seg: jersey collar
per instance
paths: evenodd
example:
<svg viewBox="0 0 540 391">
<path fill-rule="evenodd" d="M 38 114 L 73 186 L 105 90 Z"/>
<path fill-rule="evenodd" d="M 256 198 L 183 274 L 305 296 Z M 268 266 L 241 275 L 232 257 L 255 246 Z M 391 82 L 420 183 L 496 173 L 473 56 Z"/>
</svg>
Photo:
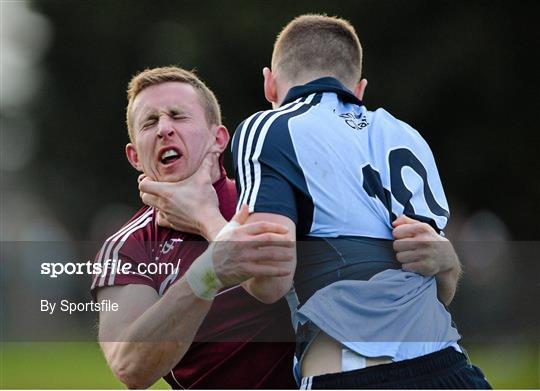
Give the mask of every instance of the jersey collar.
<svg viewBox="0 0 540 391">
<path fill-rule="evenodd" d="M 220 191 L 226 181 L 227 177 L 227 173 L 225 168 L 224 165 L 224 154 L 222 153 L 219 158 L 220 173 L 220 177 L 217 181 L 213 183 L 213 186 L 217 193 Z"/>
<path fill-rule="evenodd" d="M 281 105 L 282 106 L 295 100 L 313 93 L 324 92 L 335 92 L 342 100 L 362 106 L 362 102 L 348 89 L 339 81 L 332 77 L 324 77 L 312 81 L 304 85 L 292 87 L 288 92 L 284 100 Z"/>
</svg>

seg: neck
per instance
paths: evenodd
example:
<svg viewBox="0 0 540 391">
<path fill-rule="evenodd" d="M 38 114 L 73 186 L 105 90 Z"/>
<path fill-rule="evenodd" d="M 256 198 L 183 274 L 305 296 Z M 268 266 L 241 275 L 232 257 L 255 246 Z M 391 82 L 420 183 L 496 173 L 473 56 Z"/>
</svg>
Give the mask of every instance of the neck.
<svg viewBox="0 0 540 391">
<path fill-rule="evenodd" d="M 221 157 L 218 161 L 218 163 L 212 167 L 211 172 L 211 178 L 212 184 L 215 184 L 222 176 L 222 168 Z"/>
<path fill-rule="evenodd" d="M 280 78 L 276 78 L 276 83 L 277 99 L 275 103 L 273 103 L 274 108 L 279 107 L 282 103 L 290 89 L 296 86 L 304 85 L 312 81 L 325 77 L 333 77 L 337 79 L 334 75 L 323 73 L 312 72 L 308 73 L 302 74 L 295 78 L 290 80 L 286 79 L 280 80 Z M 348 88 L 352 91 L 354 91 L 355 85 L 351 86 L 338 79 L 344 86 Z"/>
</svg>

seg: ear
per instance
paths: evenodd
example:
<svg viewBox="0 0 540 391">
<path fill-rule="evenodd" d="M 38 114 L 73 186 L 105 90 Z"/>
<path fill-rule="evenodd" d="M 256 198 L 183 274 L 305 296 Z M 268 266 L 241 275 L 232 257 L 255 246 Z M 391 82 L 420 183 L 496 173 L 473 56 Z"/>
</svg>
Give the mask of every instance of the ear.
<svg viewBox="0 0 540 391">
<path fill-rule="evenodd" d="M 125 148 L 125 152 L 128 160 L 133 167 L 138 171 L 141 172 L 143 171 L 140 162 L 138 158 L 138 155 L 134 145 L 132 143 L 128 143 Z"/>
<path fill-rule="evenodd" d="M 211 147 L 209 152 L 217 152 L 221 154 L 226 148 L 229 142 L 230 137 L 228 131 L 226 127 L 222 125 L 220 125 L 216 127 L 215 134 L 215 139 L 214 143 Z"/>
<path fill-rule="evenodd" d="M 363 99 L 364 93 L 368 83 L 367 79 L 362 79 L 356 86 L 354 90 L 354 95 L 360 100 L 362 100 Z"/>
<path fill-rule="evenodd" d="M 264 92 L 266 100 L 270 103 L 275 104 L 277 101 L 277 89 L 275 80 L 274 76 L 271 70 L 267 67 L 263 67 L 264 87 Z"/>
</svg>

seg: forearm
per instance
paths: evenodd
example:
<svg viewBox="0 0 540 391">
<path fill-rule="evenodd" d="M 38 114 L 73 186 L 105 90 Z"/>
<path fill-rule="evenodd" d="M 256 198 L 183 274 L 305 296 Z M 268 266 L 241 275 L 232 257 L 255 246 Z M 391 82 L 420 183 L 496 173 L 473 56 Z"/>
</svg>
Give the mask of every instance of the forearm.
<svg viewBox="0 0 540 391">
<path fill-rule="evenodd" d="M 145 388 L 150 386 L 174 367 L 181 359 L 191 344 L 200 325 L 210 308 L 212 302 L 201 299 L 194 295 L 185 280 L 181 279 L 168 290 L 166 294 L 139 317 L 122 333 L 112 342 L 102 340 L 101 344 L 110 367 L 118 378 L 130 388 Z"/>
<path fill-rule="evenodd" d="M 436 275 L 437 289 L 437 293 L 439 300 L 443 303 L 448 306 L 452 301 L 456 293 L 457 285 L 462 273 L 461 264 L 456 254 L 454 263 L 452 267 L 448 270 L 442 271 Z"/>
<path fill-rule="evenodd" d="M 227 223 L 224 217 L 220 213 L 214 214 L 209 215 L 201 220 L 199 224 L 200 226 L 199 230 L 204 238 L 209 242 L 214 241 L 217 235 L 221 230 Z"/>
</svg>

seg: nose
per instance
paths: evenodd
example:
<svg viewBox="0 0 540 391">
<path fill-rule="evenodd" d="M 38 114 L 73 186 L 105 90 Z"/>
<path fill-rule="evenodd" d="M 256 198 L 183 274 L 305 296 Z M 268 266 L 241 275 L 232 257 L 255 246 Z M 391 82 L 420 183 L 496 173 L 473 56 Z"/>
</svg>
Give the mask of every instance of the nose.
<svg viewBox="0 0 540 391">
<path fill-rule="evenodd" d="M 159 118 L 158 125 L 158 129 L 157 134 L 159 138 L 169 137 L 173 135 L 174 130 L 173 125 L 171 119 L 167 116 L 162 116 Z"/>
</svg>

